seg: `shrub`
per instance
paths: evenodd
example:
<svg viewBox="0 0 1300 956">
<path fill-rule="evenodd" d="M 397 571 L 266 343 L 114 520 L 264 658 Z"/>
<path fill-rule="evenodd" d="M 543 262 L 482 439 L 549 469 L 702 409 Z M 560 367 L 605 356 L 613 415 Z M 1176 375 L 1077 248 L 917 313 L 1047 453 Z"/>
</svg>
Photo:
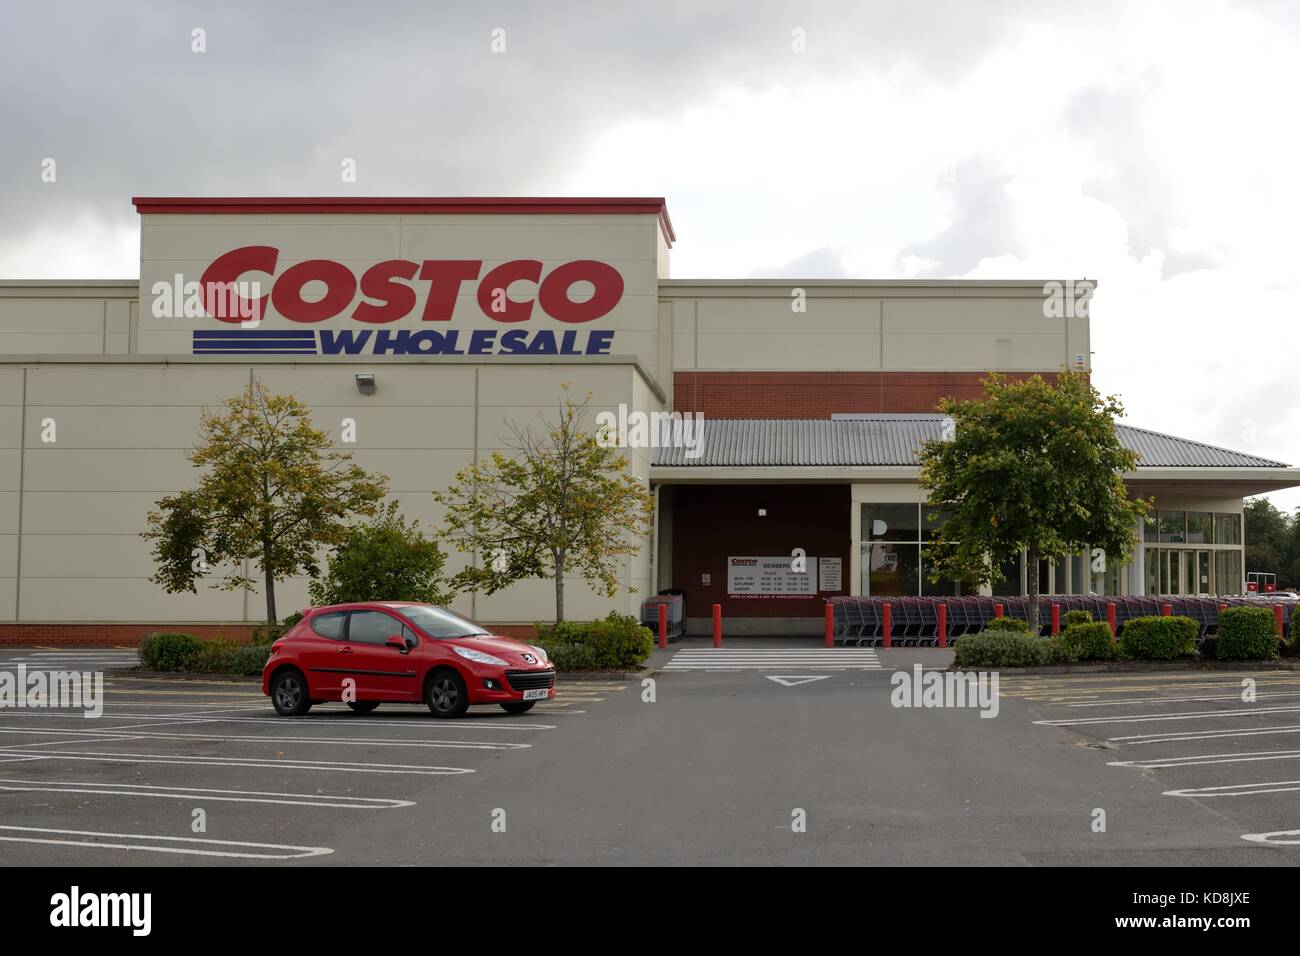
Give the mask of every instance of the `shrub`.
<svg viewBox="0 0 1300 956">
<path fill-rule="evenodd" d="M 181 671 L 188 670 L 203 648 L 203 641 L 196 636 L 183 633 L 165 632 L 148 635 L 138 646 L 139 659 L 144 668 L 160 671 Z"/>
<path fill-rule="evenodd" d="M 1043 663 L 1047 665 L 1064 665 L 1075 663 L 1078 659 L 1077 654 L 1071 646 L 1064 643 L 1059 636 L 1040 639 L 1043 655 Z"/>
<path fill-rule="evenodd" d="M 1229 608 L 1220 614 L 1216 652 L 1219 660 L 1263 660 L 1277 657 L 1278 643 L 1274 615 L 1270 608 L 1239 606 Z"/>
<path fill-rule="evenodd" d="M 1203 660 L 1217 659 L 1217 637 L 1213 635 L 1208 635 L 1202 639 L 1198 649 L 1199 656 Z"/>
<path fill-rule="evenodd" d="M 1065 629 L 1060 638 L 1062 642 L 1079 661 L 1105 661 L 1118 659 L 1119 652 L 1112 638 L 1109 624 L 1104 622 L 1075 624 Z"/>
<path fill-rule="evenodd" d="M 985 626 L 984 631 L 1002 631 L 1030 635 L 1030 627 L 1027 621 L 1009 616 L 1005 616 L 1001 618 L 994 618 Z"/>
<path fill-rule="evenodd" d="M 625 669 L 638 667 L 652 652 L 654 645 L 652 631 L 638 624 L 634 617 L 612 612 L 606 619 L 590 622 L 564 622 L 538 625 L 538 642 L 555 661 L 557 670 L 575 669 L 580 670 Z"/>
<path fill-rule="evenodd" d="M 349 528 L 345 538 L 328 558 L 328 569 L 324 578 L 309 584 L 310 599 L 317 605 L 372 601 L 412 601 L 444 605 L 450 601 L 451 594 L 443 578 L 444 556 L 437 543 L 425 538 L 417 521 L 406 522 L 394 500 L 370 522 Z"/>
<path fill-rule="evenodd" d="M 1120 650 L 1125 656 L 1137 659 L 1157 659 L 1164 660 L 1195 655 L 1199 626 L 1193 619 L 1183 616 L 1143 616 L 1126 621 L 1120 633 Z"/>
<path fill-rule="evenodd" d="M 1044 663 L 1046 651 L 1046 641 L 1007 629 L 987 629 L 980 633 L 960 637 L 955 645 L 954 665 L 964 668 L 997 667 L 1031 667 Z"/>
<path fill-rule="evenodd" d="M 1080 609 L 1068 610 L 1063 617 L 1063 627 L 1066 628 L 1076 624 L 1083 624 L 1092 623 L 1094 619 L 1091 611 Z"/>
</svg>

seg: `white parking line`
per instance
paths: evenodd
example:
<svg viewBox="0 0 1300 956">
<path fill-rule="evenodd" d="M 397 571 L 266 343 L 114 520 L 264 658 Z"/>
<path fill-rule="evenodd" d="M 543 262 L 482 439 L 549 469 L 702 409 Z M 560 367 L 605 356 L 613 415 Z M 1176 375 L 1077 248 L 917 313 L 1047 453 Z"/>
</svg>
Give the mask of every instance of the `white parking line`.
<svg viewBox="0 0 1300 956">
<path fill-rule="evenodd" d="M 1114 705 L 1122 705 L 1146 703 L 1201 702 L 1205 701 L 1230 700 L 1241 702 L 1241 693 L 1221 696 L 1171 697 L 1150 697 L 1068 704 L 1072 708 L 1104 707 Z M 1259 693 L 1254 696 L 1258 699 L 1269 698 L 1300 697 L 1300 691 L 1291 693 Z"/>
<path fill-rule="evenodd" d="M 1241 838 L 1249 841 L 1273 845 L 1300 845 L 1300 839 L 1272 839 L 1276 837 L 1300 837 L 1300 829 L 1256 834 L 1243 834 Z"/>
<path fill-rule="evenodd" d="M 172 733 L 166 732 L 142 732 L 124 736 L 115 731 L 82 731 L 66 729 L 37 730 L 0 728 L 0 734 L 73 736 L 77 738 L 108 739 L 193 740 L 266 743 L 297 743 L 348 746 L 404 747 L 495 750 L 515 750 L 532 748 L 529 743 L 434 740 L 389 740 L 381 738 L 357 738 L 297 736 L 274 736 Z"/>
<path fill-rule="evenodd" d="M 1250 736 L 1260 736 L 1300 732 L 1300 725 L 1286 725 L 1288 726 L 1249 730 L 1224 730 L 1199 732 L 1174 732 L 1140 735 L 1132 735 L 1107 738 L 1107 742 L 1118 743 L 1131 746 L 1152 743 L 1191 741 Z"/>
<path fill-rule="evenodd" d="M 0 791 L 70 793 L 199 800 L 221 802 L 257 803 L 351 809 L 388 809 L 415 806 L 415 801 L 383 798 L 232 790 L 186 787 L 169 787 L 143 784 L 24 780 L 0 777 Z"/>
<path fill-rule="evenodd" d="M 209 713 L 185 713 L 168 714 L 104 714 L 97 720 L 130 720 L 172 722 L 191 722 L 177 718 L 193 718 L 193 722 L 216 723 L 271 723 L 283 727 L 319 724 L 341 724 L 359 728 L 387 726 L 440 731 L 474 729 L 497 730 L 554 730 L 557 725 L 522 722 L 505 717 L 497 717 L 463 720 L 443 720 L 420 716 L 405 720 L 360 717 L 354 715 L 286 717 L 277 716 L 235 717 L 220 716 Z M 20 714 L 0 712 L 0 719 L 8 718 L 75 717 L 81 721 L 80 712 L 58 713 L 48 710 L 27 710 Z"/>
<path fill-rule="evenodd" d="M 333 848 L 283 845 L 172 836 L 85 831 L 15 826 L 0 826 L 0 830 L 11 832 L 39 833 L 78 837 L 96 837 L 139 841 L 130 843 L 106 842 L 91 840 L 59 839 L 0 835 L 0 841 L 12 842 L 63 845 L 169 853 L 177 854 L 250 859 L 271 859 L 278 860 L 297 859 L 332 854 Z M 280 853 L 201 849 L 194 846 L 185 847 L 156 845 L 163 841 L 182 844 L 208 845 L 288 851 Z"/>
<path fill-rule="evenodd" d="M 1237 784 L 1199 788 L 1188 788 L 1165 791 L 1162 795 L 1171 796 L 1200 797 L 1235 796 L 1247 796 L 1300 791 L 1300 780 Z"/>
<path fill-rule="evenodd" d="M 1300 750 L 1287 750 L 1287 751 L 1253 752 L 1234 754 L 1215 754 L 1162 758 L 1152 758 L 1147 760 L 1119 761 L 1108 762 L 1109 766 L 1124 766 L 1151 769 L 1242 762 L 1251 762 L 1300 758 Z"/>
<path fill-rule="evenodd" d="M 293 760 L 281 758 L 226 758 L 171 754 L 114 753 L 59 751 L 16 751 L 0 747 L 0 757 L 13 756 L 43 760 L 65 760 L 106 763 L 168 764 L 194 766 L 233 767 L 384 774 L 435 775 L 458 775 L 474 773 L 474 769 L 466 768 L 416 765 Z"/>
<path fill-rule="evenodd" d="M 1033 724 L 1049 726 L 1068 726 L 1109 723 L 1198 719 L 1214 719 L 1227 717 L 1255 716 L 1260 714 L 1281 713 L 1293 713 L 1300 712 L 1300 706 L 1294 707 L 1254 708 L 1238 710 L 1222 710 L 1170 715 L 1150 714 L 1055 720 L 1036 720 Z"/>
</svg>

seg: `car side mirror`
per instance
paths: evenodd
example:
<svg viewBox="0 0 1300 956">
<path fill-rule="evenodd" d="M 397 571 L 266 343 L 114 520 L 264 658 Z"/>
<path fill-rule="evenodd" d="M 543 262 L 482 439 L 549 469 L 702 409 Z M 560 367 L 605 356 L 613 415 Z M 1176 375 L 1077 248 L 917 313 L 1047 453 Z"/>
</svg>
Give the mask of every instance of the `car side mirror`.
<svg viewBox="0 0 1300 956">
<path fill-rule="evenodd" d="M 394 635 L 385 640 L 385 646 L 393 647 L 404 653 L 408 650 L 408 646 L 406 640 L 399 635 Z"/>
</svg>

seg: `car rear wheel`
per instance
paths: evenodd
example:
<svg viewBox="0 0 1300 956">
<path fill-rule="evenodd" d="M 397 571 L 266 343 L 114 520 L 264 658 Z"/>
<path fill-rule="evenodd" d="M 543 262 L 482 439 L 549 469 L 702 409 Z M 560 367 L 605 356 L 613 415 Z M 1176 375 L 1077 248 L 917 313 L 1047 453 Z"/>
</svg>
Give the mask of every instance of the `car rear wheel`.
<svg viewBox="0 0 1300 956">
<path fill-rule="evenodd" d="M 508 702 L 500 704 L 501 708 L 508 714 L 517 715 L 526 713 L 532 709 L 535 705 L 537 701 L 521 701 L 517 702 Z"/>
<path fill-rule="evenodd" d="M 301 673 L 295 670 L 285 670 L 276 675 L 270 687 L 270 696 L 276 712 L 283 716 L 300 716 L 306 714 L 312 705 L 305 679 Z"/>
<path fill-rule="evenodd" d="M 443 670 L 436 673 L 430 678 L 426 690 L 426 701 L 431 712 L 438 718 L 457 718 L 463 716 L 469 705 L 467 689 L 464 681 L 457 672 L 450 670 Z"/>
<path fill-rule="evenodd" d="M 353 712 L 361 714 L 369 713 L 373 711 L 378 707 L 380 702 L 376 701 L 350 701 L 347 705 Z"/>
</svg>

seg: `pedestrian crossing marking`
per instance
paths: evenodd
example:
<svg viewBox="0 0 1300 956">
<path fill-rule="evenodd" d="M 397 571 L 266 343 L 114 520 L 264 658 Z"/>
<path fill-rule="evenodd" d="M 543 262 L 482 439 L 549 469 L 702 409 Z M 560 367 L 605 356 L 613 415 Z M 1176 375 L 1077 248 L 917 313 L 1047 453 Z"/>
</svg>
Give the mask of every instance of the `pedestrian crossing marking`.
<svg viewBox="0 0 1300 956">
<path fill-rule="evenodd" d="M 800 670 L 872 670 L 883 668 L 874 648 L 805 648 L 696 648 L 679 650 L 663 667 L 664 672 L 764 670 L 782 672 L 787 669 Z"/>
</svg>

